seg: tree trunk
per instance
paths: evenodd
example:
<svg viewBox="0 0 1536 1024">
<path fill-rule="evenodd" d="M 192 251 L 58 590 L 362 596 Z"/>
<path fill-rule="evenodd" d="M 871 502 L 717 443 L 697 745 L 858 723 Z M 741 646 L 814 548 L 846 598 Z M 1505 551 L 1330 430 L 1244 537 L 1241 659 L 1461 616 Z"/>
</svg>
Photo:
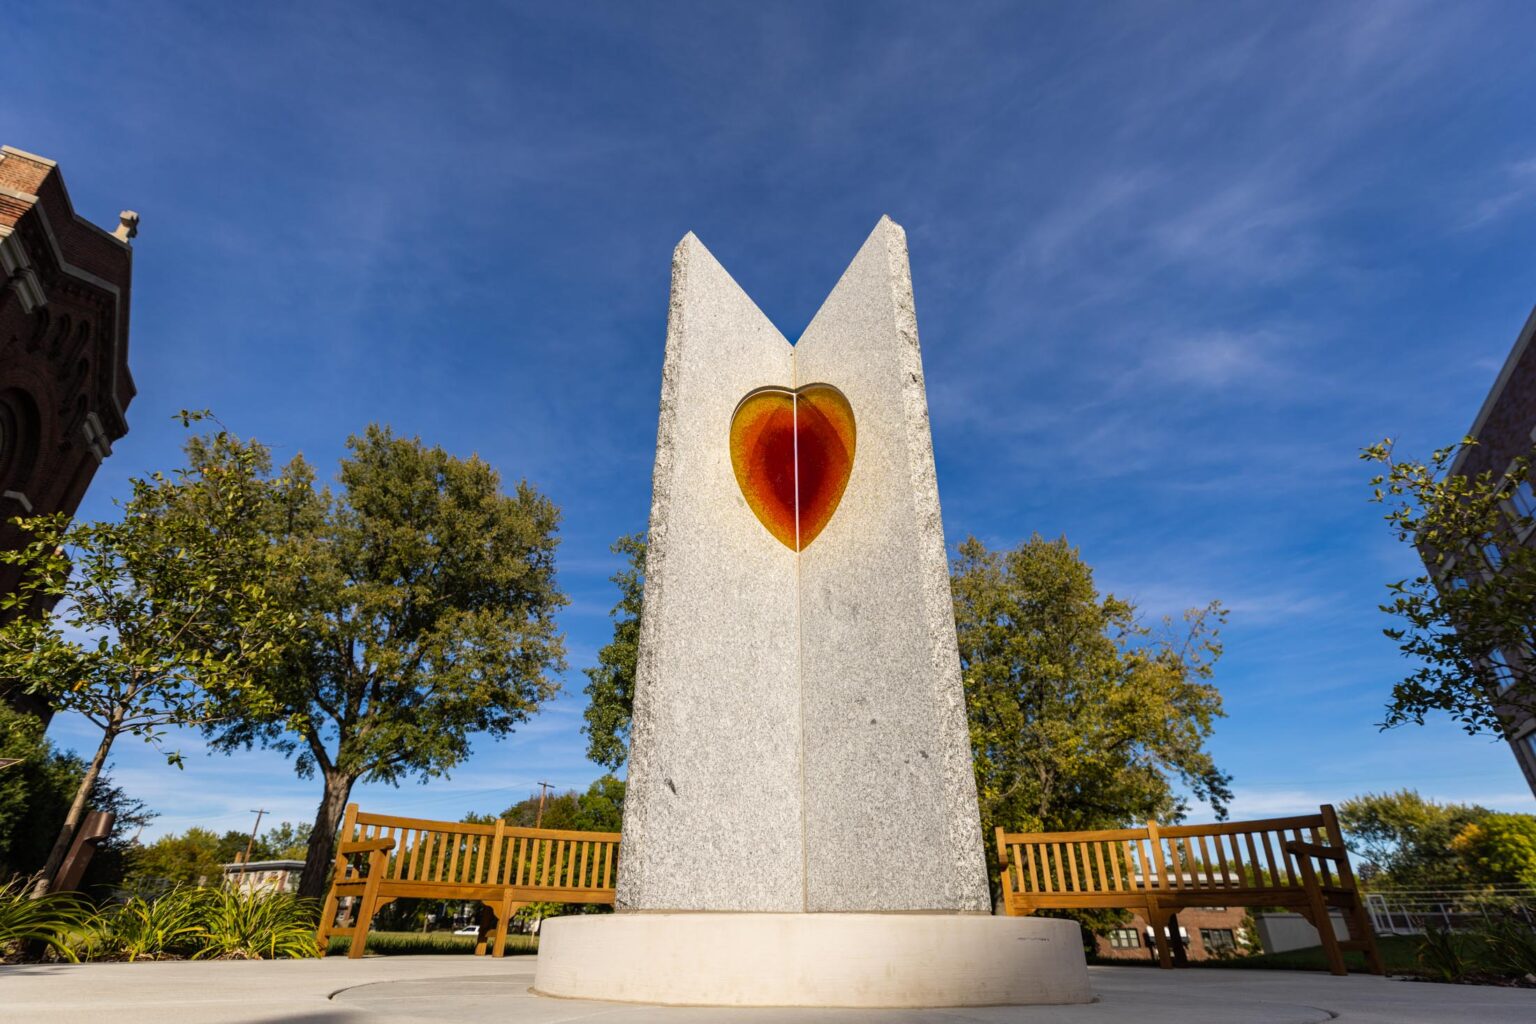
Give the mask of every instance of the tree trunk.
<svg viewBox="0 0 1536 1024">
<path fill-rule="evenodd" d="M 55 842 L 33 887 L 31 894 L 33 898 L 44 896 L 52 889 L 53 883 L 68 854 L 86 810 L 86 806 L 118 731 L 121 714 L 116 711 L 103 732 L 103 738 L 76 792 Z"/>
<path fill-rule="evenodd" d="M 326 772 L 324 778 L 324 794 L 318 809 L 309 841 L 298 893 L 301 898 L 320 900 L 325 897 L 331 881 L 337 834 L 355 778 L 339 772 Z"/>
</svg>

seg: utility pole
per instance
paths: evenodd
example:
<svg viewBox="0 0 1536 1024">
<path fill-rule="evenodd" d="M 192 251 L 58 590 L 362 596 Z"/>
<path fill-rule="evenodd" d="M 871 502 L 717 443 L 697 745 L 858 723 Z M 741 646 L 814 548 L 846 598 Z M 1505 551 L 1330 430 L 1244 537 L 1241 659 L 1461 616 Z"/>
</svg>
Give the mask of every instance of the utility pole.
<svg viewBox="0 0 1536 1024">
<path fill-rule="evenodd" d="M 539 804 L 537 813 L 535 828 L 541 828 L 542 818 L 544 811 L 546 797 L 548 790 L 552 788 L 551 784 L 542 781 L 537 784 L 541 787 Z"/>
<path fill-rule="evenodd" d="M 256 809 L 251 812 L 257 815 L 256 820 L 249 838 L 244 857 L 244 863 L 249 864 L 254 842 L 262 817 L 268 811 L 265 809 Z"/>
</svg>

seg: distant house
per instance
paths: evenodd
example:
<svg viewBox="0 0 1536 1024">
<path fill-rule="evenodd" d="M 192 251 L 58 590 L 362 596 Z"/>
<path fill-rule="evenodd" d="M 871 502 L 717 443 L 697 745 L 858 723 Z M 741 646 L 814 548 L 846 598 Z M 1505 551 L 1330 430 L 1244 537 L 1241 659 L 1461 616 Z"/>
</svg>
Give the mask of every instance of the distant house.
<svg viewBox="0 0 1536 1024">
<path fill-rule="evenodd" d="M 1184 944 L 1188 960 L 1202 960 L 1245 954 L 1253 938 L 1246 931 L 1247 908 L 1242 906 L 1214 906 L 1179 910 L 1177 917 L 1178 938 Z M 1131 911 L 1131 920 L 1120 927 L 1095 935 L 1096 954 L 1102 959 L 1156 959 L 1155 937 L 1153 928 L 1139 912 Z M 1210 876 L 1217 884 L 1240 885 L 1241 879 L 1216 870 Z M 1179 876 L 1186 889 L 1196 884 L 1194 875 L 1186 873 Z M 1145 889 L 1145 881 L 1139 874 L 1132 877 L 1133 887 Z"/>
<path fill-rule="evenodd" d="M 1247 934 L 1245 927 L 1247 908 L 1238 905 L 1183 909 L 1177 914 L 1179 938 L 1185 946 L 1189 960 L 1202 960 L 1245 954 L 1252 937 Z M 1095 935 L 1096 954 L 1102 959 L 1156 960 L 1154 929 L 1141 914 L 1133 911 L 1131 921 L 1118 928 Z"/>
<path fill-rule="evenodd" d="M 296 891 L 304 864 L 304 860 L 266 860 L 268 861 L 237 862 L 223 865 L 223 886 L 228 889 L 249 892 L 279 892 L 286 893 Z"/>
</svg>

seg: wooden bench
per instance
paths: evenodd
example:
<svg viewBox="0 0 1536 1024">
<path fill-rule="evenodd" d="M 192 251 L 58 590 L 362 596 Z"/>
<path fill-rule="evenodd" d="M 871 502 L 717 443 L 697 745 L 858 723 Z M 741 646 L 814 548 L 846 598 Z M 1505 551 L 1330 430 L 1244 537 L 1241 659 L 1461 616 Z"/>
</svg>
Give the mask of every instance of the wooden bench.
<svg viewBox="0 0 1536 1024">
<path fill-rule="evenodd" d="M 342 824 L 333 877 L 317 933 L 320 955 L 324 957 L 341 897 L 358 898 L 349 957 L 362 957 L 371 920 L 379 910 L 400 897 L 478 901 L 494 918 L 494 923 L 483 924 L 475 954 L 483 954 L 494 935 L 494 956 L 502 957 L 513 913 L 524 904 L 536 901 L 613 904 L 619 834 L 514 827 L 500 820 L 488 825 L 457 823 L 361 813 L 356 804 L 348 804 Z"/>
<path fill-rule="evenodd" d="M 1280 907 L 1296 910 L 1317 928 L 1331 972 L 1339 976 L 1347 973 L 1342 950 L 1361 950 L 1372 973 L 1385 973 L 1360 896 L 1333 808 L 1325 804 L 1316 815 L 1203 825 L 1160 826 L 1150 820 L 1145 828 L 1053 833 L 1008 833 L 998 827 L 996 837 L 1003 899 L 1008 915 L 1027 915 L 1042 909 L 1120 908 L 1140 911 L 1153 929 L 1160 966 L 1173 966 L 1169 936 L 1172 918 L 1180 909 L 1217 906 Z M 1350 939 L 1338 941 L 1329 915 L 1332 908 L 1343 908 Z"/>
</svg>

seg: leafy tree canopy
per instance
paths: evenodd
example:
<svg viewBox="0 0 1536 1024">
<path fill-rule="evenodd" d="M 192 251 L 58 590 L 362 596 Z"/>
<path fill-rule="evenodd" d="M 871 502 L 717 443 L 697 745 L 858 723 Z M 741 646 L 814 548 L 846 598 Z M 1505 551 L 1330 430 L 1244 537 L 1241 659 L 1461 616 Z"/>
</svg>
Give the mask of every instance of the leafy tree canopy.
<svg viewBox="0 0 1536 1024">
<path fill-rule="evenodd" d="M 593 782 L 584 793 L 574 789 L 561 793 L 546 794 L 542 816 L 542 828 L 586 831 L 617 832 L 621 830 L 625 782 L 611 775 L 604 775 Z M 487 823 L 499 817 L 509 825 L 531 828 L 539 821 L 539 795 L 535 793 L 505 809 L 500 815 L 474 815 L 465 819 Z"/>
<path fill-rule="evenodd" d="M 279 591 L 301 621 L 277 664 L 252 682 L 268 713 L 234 715 L 206 726 L 216 748 L 227 750 L 261 743 L 293 756 L 300 776 L 321 775 L 325 787 L 311 835 L 301 895 L 322 894 L 337 827 L 353 784 L 359 780 L 393 783 L 442 775 L 467 757 L 474 734 L 507 735 L 558 691 L 553 673 L 563 668 L 563 644 L 553 617 L 565 600 L 555 583 L 558 508 L 526 482 L 505 496 L 497 472 L 476 456 L 465 459 L 374 425 L 350 440 L 335 492 L 313 488 L 314 473 L 299 456 L 284 474 L 307 485 L 289 492 L 281 547 L 292 555 L 291 570 Z"/>
<path fill-rule="evenodd" d="M 598 666 L 583 669 L 589 681 L 584 690 L 589 700 L 583 730 L 588 736 L 587 756 L 590 760 L 611 770 L 618 770 L 627 760 L 630 721 L 632 713 L 644 584 L 646 541 L 644 533 L 619 537 L 610 550 L 627 558 L 628 565 L 610 579 L 619 590 L 619 601 L 610 612 L 614 625 L 613 639 L 599 651 Z"/>
<path fill-rule="evenodd" d="M 1424 573 L 1388 584 L 1390 600 L 1381 607 L 1399 622 L 1385 631 L 1410 661 L 1411 671 L 1394 686 L 1383 727 L 1422 723 L 1430 713 L 1445 713 L 1470 733 L 1502 734 L 1516 720 L 1536 713 L 1536 548 L 1521 541 L 1536 524 L 1536 495 L 1531 486 L 1532 453 L 1521 457 L 1505 472 L 1451 473 L 1457 458 L 1478 444 L 1470 438 L 1434 452 L 1427 462 L 1397 458 L 1390 438 L 1364 450 L 1361 457 L 1382 469 L 1372 480 L 1373 500 L 1387 507 L 1385 518 L 1399 540 L 1414 546 L 1427 567 Z"/>
<path fill-rule="evenodd" d="M 1536 889 L 1536 816 L 1525 814 L 1490 814 L 1480 820 L 1467 824 L 1452 841 L 1451 846 L 1464 865 L 1468 874 L 1478 885 L 1517 885 Z"/>
<path fill-rule="evenodd" d="M 41 870 L 88 767 L 80 757 L 57 749 L 45 737 L 41 720 L 0 703 L 0 758 L 16 758 L 21 762 L 0 771 L 0 880 L 13 875 L 30 876 Z M 88 806 L 114 814 L 114 825 L 107 839 L 99 844 L 81 881 L 81 889 L 93 893 L 120 885 L 126 872 L 125 861 L 136 831 L 155 817 L 142 802 L 128 797 L 104 769 L 97 777 L 87 798 Z"/>
<path fill-rule="evenodd" d="M 177 885 L 222 884 L 223 866 L 244 857 L 249 844 L 251 861 L 303 858 L 306 850 L 309 826 L 283 822 L 252 839 L 248 832 L 229 830 L 220 835 L 211 830 L 194 826 L 179 834 L 167 834 L 134 851 L 129 858 L 128 884 L 132 888 L 155 889 Z"/>
<path fill-rule="evenodd" d="M 1464 865 L 1452 847 L 1452 841 L 1470 825 L 1487 819 L 1493 812 L 1478 805 L 1444 804 L 1422 797 L 1417 791 L 1404 789 L 1393 793 L 1365 794 L 1338 805 L 1338 814 L 1348 847 L 1365 861 L 1360 867 L 1362 877 L 1378 888 L 1458 889 L 1471 883 Z"/>
<path fill-rule="evenodd" d="M 1009 551 L 992 551 L 973 537 L 964 542 L 951 569 L 957 632 L 966 692 L 979 802 L 986 835 L 997 824 L 1012 830 L 1073 830 L 1122 826 L 1145 819 L 1178 820 L 1187 809 L 1170 782 L 1175 778 L 1223 817 L 1230 797 L 1229 776 L 1218 769 L 1204 745 L 1222 711 L 1219 693 L 1209 680 L 1221 649 L 1217 633 L 1225 614 L 1218 603 L 1187 612 L 1181 624 L 1165 620 L 1157 630 L 1140 624 L 1132 603 L 1096 591 L 1091 570 L 1065 539 L 1049 541 L 1036 535 Z"/>
<path fill-rule="evenodd" d="M 194 826 L 182 833 L 163 836 L 134 853 L 129 874 L 130 888 L 167 888 L 174 885 L 219 885 L 222 881 L 223 865 L 231 861 L 236 852 L 244 852 L 244 837 L 234 833 L 222 837 L 210 830 Z"/>
<path fill-rule="evenodd" d="M 16 592 L 0 596 L 0 677 L 14 681 L 59 709 L 76 712 L 101 731 L 102 739 L 78 786 L 34 891 L 44 893 L 66 854 L 111 747 L 119 736 L 130 735 L 157 744 L 168 728 L 258 713 L 249 682 L 280 650 L 296 618 L 274 595 L 281 550 L 270 542 L 272 517 L 291 481 L 271 475 L 267 449 L 222 430 L 186 442 L 187 465 L 178 471 L 133 480 L 119 520 L 108 522 L 71 521 L 59 514 L 15 520 L 26 540 L 20 547 L 0 552 L 0 561 L 19 566 L 23 574 Z M 179 418 L 188 426 L 207 414 L 184 412 Z"/>
</svg>

